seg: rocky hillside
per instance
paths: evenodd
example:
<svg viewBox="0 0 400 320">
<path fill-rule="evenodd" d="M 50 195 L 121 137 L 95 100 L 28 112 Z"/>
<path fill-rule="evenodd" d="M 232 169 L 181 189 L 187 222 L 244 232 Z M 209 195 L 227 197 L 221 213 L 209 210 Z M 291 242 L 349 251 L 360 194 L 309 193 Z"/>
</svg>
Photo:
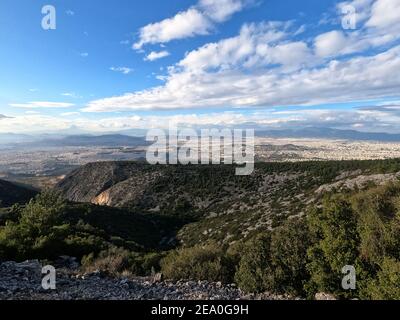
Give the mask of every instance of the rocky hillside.
<svg viewBox="0 0 400 320">
<path fill-rule="evenodd" d="M 0 263 L 0 300 L 10 299 L 15 300 L 201 300 L 233 300 L 244 299 L 287 300 L 290 296 L 267 294 L 249 295 L 244 293 L 234 285 L 225 285 L 203 281 L 183 281 L 173 282 L 169 281 L 155 282 L 148 278 L 112 278 L 99 271 L 83 274 L 71 269 L 58 269 L 56 286 L 56 290 L 45 290 L 41 287 L 42 279 L 41 271 L 42 265 L 37 259 L 21 263 L 11 262 Z"/>
<path fill-rule="evenodd" d="M 29 201 L 33 197 L 34 197 L 37 192 L 33 190 L 26 188 L 4 180 L 0 180 L 0 207 L 5 207 L 10 206 L 16 203 L 25 203 Z"/>
<path fill-rule="evenodd" d="M 263 230 L 271 230 L 290 217 L 303 215 L 309 205 L 319 201 L 324 193 L 345 188 L 349 189 L 375 183 L 380 184 L 387 181 L 399 179 L 400 160 L 386 160 L 382 161 L 358 161 L 286 163 L 258 163 L 252 176 L 235 176 L 233 166 L 153 166 L 136 162 L 105 162 L 88 164 L 68 175 L 57 187 L 69 200 L 76 202 L 87 202 L 108 206 L 133 209 L 141 213 L 171 216 L 185 219 L 189 222 L 180 230 L 178 237 L 182 244 L 190 245 L 210 239 L 229 244 L 239 239 L 249 237 Z"/>
</svg>

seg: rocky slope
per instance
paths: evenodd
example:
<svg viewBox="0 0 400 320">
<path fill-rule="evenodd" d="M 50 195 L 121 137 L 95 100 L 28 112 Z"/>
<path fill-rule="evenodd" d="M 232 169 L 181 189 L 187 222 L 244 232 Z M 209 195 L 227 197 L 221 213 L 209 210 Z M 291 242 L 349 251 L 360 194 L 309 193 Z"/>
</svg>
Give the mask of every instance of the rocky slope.
<svg viewBox="0 0 400 320">
<path fill-rule="evenodd" d="M 142 278 L 131 279 L 123 278 L 118 279 L 109 277 L 98 271 L 88 274 L 80 274 L 75 270 L 63 269 L 57 271 L 56 290 L 44 290 L 41 285 L 42 279 L 41 273 L 42 265 L 39 261 L 35 260 L 21 263 L 11 262 L 0 263 L 0 300 L 200 300 L 228 300 L 251 299 L 282 300 L 288 299 L 291 297 L 274 295 L 268 293 L 257 295 L 246 295 L 233 285 L 224 286 L 220 283 L 212 283 L 204 281 L 155 282 Z"/>
</svg>

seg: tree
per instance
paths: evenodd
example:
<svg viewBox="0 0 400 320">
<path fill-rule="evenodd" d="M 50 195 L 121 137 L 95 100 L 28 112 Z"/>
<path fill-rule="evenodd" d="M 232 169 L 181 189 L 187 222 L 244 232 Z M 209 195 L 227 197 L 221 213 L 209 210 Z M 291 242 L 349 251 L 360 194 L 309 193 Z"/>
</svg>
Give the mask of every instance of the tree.
<svg viewBox="0 0 400 320">
<path fill-rule="evenodd" d="M 270 281 L 268 278 L 271 271 L 271 261 L 270 252 L 271 238 L 270 234 L 262 234 L 247 243 L 246 248 L 244 252 L 237 271 L 235 275 L 235 280 L 241 289 L 246 291 L 255 293 L 265 291 L 266 287 L 269 286 Z"/>
<path fill-rule="evenodd" d="M 344 275 L 340 272 L 345 265 L 358 265 L 358 247 L 360 242 L 357 230 L 357 220 L 349 202 L 342 197 L 338 196 L 325 198 L 322 211 L 316 210 L 309 214 L 308 222 L 311 233 L 315 238 L 315 244 L 308 249 L 308 259 L 309 257 L 308 270 L 311 275 L 310 283 L 306 286 L 310 294 L 320 291 L 343 294 L 343 290 L 341 287 L 341 280 Z"/>
<path fill-rule="evenodd" d="M 272 271 L 270 279 L 272 280 L 268 287 L 280 293 L 290 293 L 295 295 L 303 293 L 304 282 L 308 280 L 309 276 L 308 272 L 306 268 L 307 252 L 311 240 L 310 238 L 307 224 L 302 220 L 289 220 L 280 227 L 274 230 L 272 234 L 270 251 L 271 259 Z"/>
</svg>

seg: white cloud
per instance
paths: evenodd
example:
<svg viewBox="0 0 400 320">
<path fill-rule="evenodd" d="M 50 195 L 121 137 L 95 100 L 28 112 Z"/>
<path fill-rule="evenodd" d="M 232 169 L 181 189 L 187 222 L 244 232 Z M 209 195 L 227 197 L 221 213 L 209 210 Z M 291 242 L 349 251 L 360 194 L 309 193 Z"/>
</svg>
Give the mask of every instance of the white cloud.
<svg viewBox="0 0 400 320">
<path fill-rule="evenodd" d="M 131 73 L 135 70 L 134 69 L 127 67 L 111 67 L 110 70 L 115 72 L 119 72 L 122 73 L 126 75 Z"/>
<path fill-rule="evenodd" d="M 204 35 L 208 34 L 211 28 L 211 22 L 200 12 L 196 8 L 191 8 L 186 11 L 178 13 L 174 17 L 163 20 L 163 21 L 147 25 L 140 29 L 140 40 L 132 46 L 135 49 L 139 49 L 146 44 L 165 43 L 175 39 L 180 39 L 190 37 L 197 35 Z"/>
<path fill-rule="evenodd" d="M 359 29 L 353 30 L 334 30 L 318 35 L 310 41 L 292 41 L 296 31 L 292 23 L 273 22 L 244 25 L 237 36 L 210 43 L 190 52 L 178 63 L 168 68 L 167 74 L 158 78 L 166 81 L 164 85 L 115 97 L 91 101 L 84 110 L 93 112 L 132 110 L 172 109 L 214 107 L 243 107 L 285 105 L 306 105 L 322 103 L 343 102 L 398 95 L 400 80 L 396 72 L 400 67 L 400 46 L 391 47 L 400 37 L 400 15 L 393 15 L 386 10 L 395 10 L 400 0 L 356 0 L 338 5 L 353 4 L 361 13 Z M 374 53 L 368 52 L 369 48 L 375 48 Z M 387 13 L 389 23 L 383 19 Z"/>
<path fill-rule="evenodd" d="M 61 96 L 72 98 L 83 98 L 74 92 L 63 92 L 65 93 L 61 93 Z"/>
<path fill-rule="evenodd" d="M 186 10 L 178 13 L 173 17 L 155 23 L 149 24 L 141 28 L 139 32 L 139 41 L 134 44 L 133 48 L 137 50 L 141 49 L 146 44 L 166 43 L 172 40 L 181 39 L 191 37 L 198 35 L 207 35 L 214 27 L 214 23 L 220 23 L 227 20 L 235 13 L 241 10 L 249 4 L 253 2 L 252 0 L 200 0 L 198 4 Z"/>
<path fill-rule="evenodd" d="M 216 43 L 210 43 L 188 53 L 185 58 L 176 65 L 192 72 L 204 71 L 210 69 L 218 69 L 225 70 L 237 67 L 240 68 L 244 65 L 251 66 L 268 63 L 268 62 L 275 63 L 272 58 L 267 52 L 269 49 L 271 52 L 278 42 L 287 36 L 286 30 L 291 26 L 287 23 L 269 22 L 271 23 L 250 24 L 246 24 L 242 27 L 238 36 L 222 40 Z"/>
<path fill-rule="evenodd" d="M 316 54 L 321 57 L 325 57 L 336 56 L 348 45 L 348 41 L 346 37 L 342 31 L 338 31 L 334 30 L 320 35 L 316 37 L 315 42 L 315 46 Z"/>
<path fill-rule="evenodd" d="M 346 61 L 339 61 L 333 60 L 323 66 L 316 68 L 305 68 L 288 72 L 284 69 L 265 67 L 265 64 L 274 63 L 267 55 L 263 68 L 259 66 L 255 72 L 246 72 L 241 70 L 251 57 L 261 60 L 262 56 L 241 54 L 234 50 L 225 50 L 225 46 L 221 47 L 225 54 L 221 56 L 221 51 L 213 46 L 210 50 L 216 54 L 209 56 L 199 48 L 198 54 L 188 55 L 176 68 L 172 68 L 165 85 L 116 97 L 107 98 L 90 102 L 84 111 L 99 112 L 107 111 L 166 109 L 213 107 L 240 107 L 290 105 L 306 105 L 322 103 L 343 102 L 375 98 L 380 98 L 390 95 L 398 95 L 398 89 L 400 85 L 400 79 L 394 70 L 400 70 L 400 45 L 385 52 L 376 55 L 363 57 L 354 57 Z M 224 64 L 218 63 L 219 58 Z M 188 57 L 192 63 L 188 63 Z"/>
<path fill-rule="evenodd" d="M 374 3 L 371 10 L 371 16 L 366 25 L 369 27 L 382 28 L 386 28 L 391 27 L 396 25 L 398 27 L 400 20 L 400 0 L 379 0 Z"/>
<path fill-rule="evenodd" d="M 348 1 L 340 2 L 337 6 L 338 11 L 341 16 L 344 12 L 344 8 L 350 6 L 354 8 L 356 13 L 356 25 L 359 27 L 361 23 L 365 22 L 370 16 L 371 12 L 371 7 L 374 1 L 377 1 L 375 0 L 350 0 L 352 1 Z"/>
<path fill-rule="evenodd" d="M 171 54 L 168 51 L 164 50 L 163 51 L 157 52 L 153 51 L 144 58 L 145 61 L 154 61 L 168 56 Z"/>
<path fill-rule="evenodd" d="M 36 102 L 22 103 L 14 103 L 10 104 L 10 106 L 20 108 L 27 108 L 31 109 L 36 108 L 66 108 L 74 106 L 74 104 L 61 102 L 57 102 L 39 101 L 34 101 Z"/>
<path fill-rule="evenodd" d="M 95 133 L 110 132 L 116 132 L 129 129 L 144 129 L 157 128 L 168 129 L 171 124 L 182 128 L 193 127 L 202 128 L 219 126 L 224 127 L 251 127 L 257 129 L 286 128 L 290 127 L 309 126 L 349 128 L 366 128 L 370 131 L 380 131 L 383 127 L 385 131 L 400 132 L 400 110 L 381 110 L 382 107 L 375 107 L 346 110 L 341 109 L 333 110 L 320 109 L 317 107 L 301 109 L 280 111 L 268 110 L 263 110 L 248 112 L 239 111 L 231 112 L 215 112 L 200 114 L 155 115 L 120 117 L 93 119 L 82 117 L 77 118 L 69 117 L 76 114 L 63 114 L 63 118 L 43 115 L 26 115 L 13 118 L 1 119 L 0 132 L 13 132 L 17 133 L 30 132 L 55 132 L 70 129 L 88 131 Z"/>
<path fill-rule="evenodd" d="M 199 7 L 203 10 L 204 14 L 214 21 L 218 22 L 222 22 L 228 19 L 235 13 L 240 11 L 244 9 L 244 7 L 250 3 L 250 1 L 236 0 L 199 0 Z"/>
<path fill-rule="evenodd" d="M 379 47 L 393 43 L 400 38 L 400 0 L 352 0 L 350 1 L 340 2 L 337 6 L 338 12 L 338 16 L 334 19 L 330 17 L 325 19 L 333 21 L 335 25 L 340 25 L 340 19 L 344 19 L 344 8 L 351 7 L 355 9 L 356 26 L 355 30 L 333 30 L 321 35 L 315 39 L 314 47 L 318 56 L 325 57 L 341 56 Z"/>
</svg>

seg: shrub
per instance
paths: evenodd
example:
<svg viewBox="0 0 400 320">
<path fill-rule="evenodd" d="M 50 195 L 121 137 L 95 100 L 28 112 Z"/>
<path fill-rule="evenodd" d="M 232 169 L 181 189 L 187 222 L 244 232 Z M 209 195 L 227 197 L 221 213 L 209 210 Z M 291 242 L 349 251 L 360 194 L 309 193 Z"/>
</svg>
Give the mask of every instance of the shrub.
<svg viewBox="0 0 400 320">
<path fill-rule="evenodd" d="M 236 282 L 242 290 L 255 293 L 265 291 L 266 285 L 271 268 L 270 248 L 271 238 L 269 234 L 266 234 L 258 236 L 247 243 L 246 248 L 240 261 L 238 269 L 235 275 L 235 280 Z"/>
<path fill-rule="evenodd" d="M 199 245 L 194 247 L 178 249 L 178 250 L 170 252 L 161 262 L 161 268 L 163 273 L 167 278 L 175 280 L 183 279 L 190 280 L 197 280 L 220 281 L 227 283 L 232 282 L 233 268 L 232 261 L 227 256 L 222 248 L 216 244 L 211 243 L 203 246 Z"/>
<path fill-rule="evenodd" d="M 309 276 L 306 266 L 307 256 L 307 250 L 310 244 L 309 232 L 306 223 L 302 220 L 289 220 L 280 227 L 273 231 L 271 241 L 270 253 L 272 270 L 269 278 L 271 281 L 265 288 L 281 293 L 302 294 L 304 283 L 308 280 Z"/>
<path fill-rule="evenodd" d="M 373 280 L 367 288 L 367 294 L 371 299 L 376 300 L 400 300 L 400 262 L 392 258 L 387 258 L 387 257 L 383 259 L 381 270 L 377 274 L 376 280 Z"/>
<path fill-rule="evenodd" d="M 82 259 L 83 267 L 86 272 L 91 272 L 96 270 L 100 270 L 107 273 L 111 275 L 118 275 L 126 271 L 130 268 L 131 264 L 131 260 L 132 256 L 130 252 L 124 249 L 115 247 L 111 247 L 110 249 L 100 252 L 96 258 L 92 255 L 86 257 Z"/>
<path fill-rule="evenodd" d="M 89 272 L 100 270 L 114 276 L 124 275 L 139 276 L 150 276 L 154 272 L 158 272 L 160 269 L 160 261 L 163 256 L 163 253 L 142 253 L 134 252 L 118 247 L 113 246 L 100 252 L 97 256 L 93 253 L 83 256 L 81 262 L 84 271 Z"/>
<path fill-rule="evenodd" d="M 315 242 L 308 250 L 308 254 L 309 262 L 307 267 L 311 277 L 310 283 L 306 286 L 311 296 L 316 291 L 320 291 L 340 294 L 344 292 L 341 287 L 341 280 L 343 276 L 341 272 L 342 268 L 346 265 L 355 265 L 358 261 L 358 254 L 359 238 L 357 230 L 357 219 L 349 203 L 341 197 L 333 197 L 325 199 L 322 211 L 317 210 L 309 214 L 308 224 L 311 232 L 314 238 Z"/>
<path fill-rule="evenodd" d="M 304 283 L 309 277 L 306 267 L 307 250 L 310 242 L 307 226 L 303 220 L 289 220 L 269 234 L 260 235 L 248 242 L 243 252 L 235 278 L 240 288 L 248 292 L 260 292 L 267 291 L 279 293 L 299 294 L 303 292 L 303 287 Z"/>
</svg>

